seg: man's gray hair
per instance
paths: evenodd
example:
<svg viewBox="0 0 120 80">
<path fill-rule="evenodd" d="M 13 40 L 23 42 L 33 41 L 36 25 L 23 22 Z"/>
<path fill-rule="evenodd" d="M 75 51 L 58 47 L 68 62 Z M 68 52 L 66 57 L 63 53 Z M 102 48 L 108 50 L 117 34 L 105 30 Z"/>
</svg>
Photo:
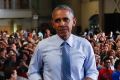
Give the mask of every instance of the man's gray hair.
<svg viewBox="0 0 120 80">
<path fill-rule="evenodd" d="M 59 5 L 53 10 L 52 15 L 53 15 L 55 11 L 60 10 L 68 10 L 71 14 L 72 12 L 73 17 L 74 16 L 74 12 L 73 12 L 72 8 L 68 7 L 70 6 L 64 5 Z"/>
</svg>

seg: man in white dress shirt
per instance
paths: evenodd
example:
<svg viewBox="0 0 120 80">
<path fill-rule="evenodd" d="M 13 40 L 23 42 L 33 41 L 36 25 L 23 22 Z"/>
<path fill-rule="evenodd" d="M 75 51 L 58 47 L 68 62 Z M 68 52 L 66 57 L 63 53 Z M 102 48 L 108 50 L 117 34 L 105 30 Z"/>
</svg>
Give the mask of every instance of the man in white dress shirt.
<svg viewBox="0 0 120 80">
<path fill-rule="evenodd" d="M 71 76 L 72 80 L 97 80 L 98 74 L 98 72 L 96 68 L 95 56 L 93 50 L 92 46 L 91 45 L 86 39 L 76 36 L 71 33 L 72 32 L 72 28 L 74 27 L 76 23 L 76 19 L 73 12 L 71 8 L 65 5 L 59 5 L 61 6 L 57 6 L 53 11 L 52 16 L 52 22 L 53 26 L 57 33 L 57 34 L 43 40 L 39 42 L 34 52 L 34 54 L 31 60 L 29 67 L 28 74 L 29 80 L 62 80 L 61 73 L 62 56 L 61 45 L 63 42 L 67 42 L 70 46 L 70 50 L 69 57 L 70 55 Z"/>
</svg>

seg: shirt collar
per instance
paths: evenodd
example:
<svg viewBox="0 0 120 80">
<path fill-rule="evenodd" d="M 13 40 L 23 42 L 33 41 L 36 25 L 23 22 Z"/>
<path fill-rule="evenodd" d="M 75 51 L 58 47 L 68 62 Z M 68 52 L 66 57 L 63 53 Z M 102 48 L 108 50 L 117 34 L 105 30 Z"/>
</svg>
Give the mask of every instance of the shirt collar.
<svg viewBox="0 0 120 80">
<path fill-rule="evenodd" d="M 73 34 L 70 35 L 70 36 L 66 41 L 72 48 L 73 42 Z M 64 41 L 65 40 L 61 39 L 57 34 L 57 38 L 55 39 L 59 42 L 57 42 L 58 46 L 62 46 L 61 45 Z"/>
<path fill-rule="evenodd" d="M 73 43 L 73 35 L 71 33 L 70 37 L 65 41 L 72 47 Z"/>
</svg>

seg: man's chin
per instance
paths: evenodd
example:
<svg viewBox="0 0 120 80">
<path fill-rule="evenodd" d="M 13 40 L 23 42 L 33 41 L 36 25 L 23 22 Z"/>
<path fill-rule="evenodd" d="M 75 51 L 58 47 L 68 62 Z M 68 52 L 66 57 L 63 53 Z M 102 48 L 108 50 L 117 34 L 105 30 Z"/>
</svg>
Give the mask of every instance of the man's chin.
<svg viewBox="0 0 120 80">
<path fill-rule="evenodd" d="M 65 34 L 59 34 L 59 35 L 63 40 L 67 40 L 69 37 L 69 35 Z"/>
</svg>

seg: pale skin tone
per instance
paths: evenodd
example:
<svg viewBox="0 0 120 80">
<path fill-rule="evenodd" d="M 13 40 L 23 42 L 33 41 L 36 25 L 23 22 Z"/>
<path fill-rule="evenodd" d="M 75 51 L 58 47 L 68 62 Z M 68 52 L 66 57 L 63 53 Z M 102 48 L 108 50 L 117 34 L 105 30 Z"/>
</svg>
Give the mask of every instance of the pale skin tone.
<svg viewBox="0 0 120 80">
<path fill-rule="evenodd" d="M 14 70 L 14 74 L 12 74 L 12 76 L 10 80 L 17 80 L 17 72 L 18 71 Z"/>
<path fill-rule="evenodd" d="M 74 27 L 76 23 L 76 19 L 72 13 L 68 10 L 64 9 L 57 9 L 59 10 L 55 10 L 52 15 L 52 19 L 54 19 L 52 21 L 53 27 L 56 31 L 59 37 L 63 39 L 63 40 L 67 40 L 69 38 L 72 31 L 72 27 Z M 88 77 L 87 77 L 83 80 L 94 80 L 92 79 Z"/>
</svg>

